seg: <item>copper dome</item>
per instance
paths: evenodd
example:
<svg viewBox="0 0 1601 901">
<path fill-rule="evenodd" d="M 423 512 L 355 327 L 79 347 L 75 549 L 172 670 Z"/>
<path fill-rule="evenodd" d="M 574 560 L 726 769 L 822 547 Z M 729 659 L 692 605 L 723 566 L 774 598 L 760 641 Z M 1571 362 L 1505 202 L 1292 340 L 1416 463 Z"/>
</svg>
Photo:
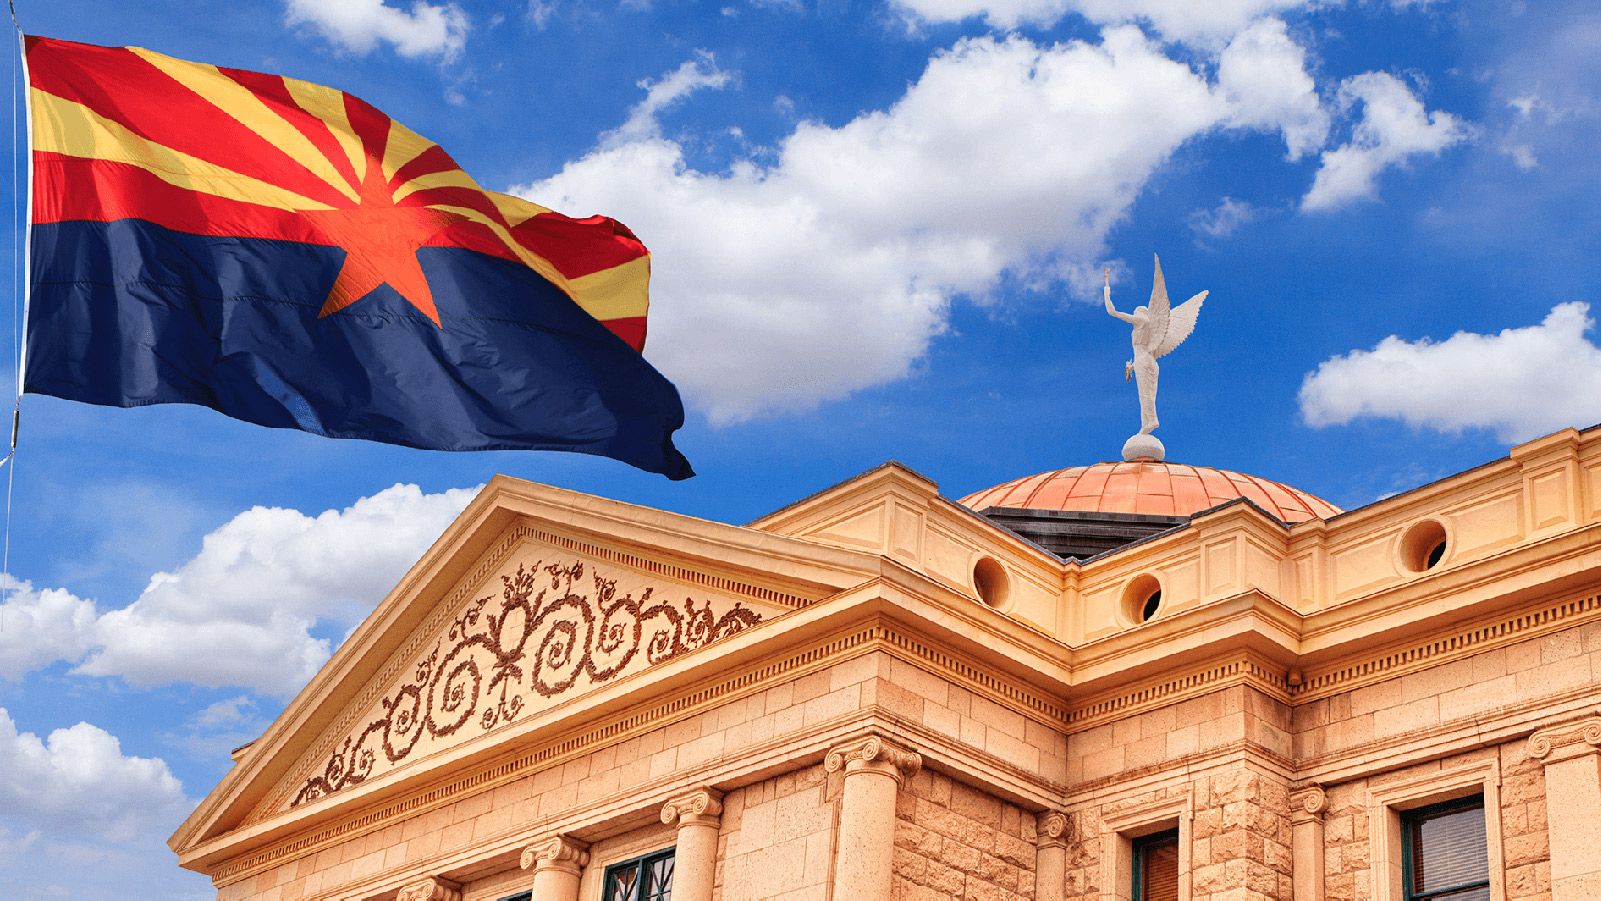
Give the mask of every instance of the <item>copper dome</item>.
<svg viewBox="0 0 1601 901">
<path fill-rule="evenodd" d="M 1134 462 L 1108 462 L 1047 472 L 1014 480 L 964 497 L 959 502 L 977 512 L 993 507 L 1169 516 L 1187 516 L 1237 498 L 1246 498 L 1287 524 L 1318 518 L 1326 519 L 1344 511 L 1315 496 L 1278 482 L 1229 471 L 1181 464 L 1138 461 Z"/>
</svg>

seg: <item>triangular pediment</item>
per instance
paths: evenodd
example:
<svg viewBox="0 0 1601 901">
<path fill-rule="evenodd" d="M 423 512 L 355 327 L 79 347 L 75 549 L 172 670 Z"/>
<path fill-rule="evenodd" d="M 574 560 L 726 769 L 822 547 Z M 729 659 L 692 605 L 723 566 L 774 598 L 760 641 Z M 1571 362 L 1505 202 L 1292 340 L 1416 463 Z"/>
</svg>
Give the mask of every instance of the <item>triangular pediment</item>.
<svg viewBox="0 0 1601 901">
<path fill-rule="evenodd" d="M 430 761 L 470 748 L 491 750 L 536 726 L 542 714 L 559 706 L 565 710 L 619 681 L 649 677 L 649 672 L 868 578 L 874 561 L 842 550 L 497 476 L 260 739 L 238 756 L 238 764 L 174 836 L 171 844 L 181 855 L 228 834 L 280 832 L 303 810 L 426 775 Z"/>
</svg>

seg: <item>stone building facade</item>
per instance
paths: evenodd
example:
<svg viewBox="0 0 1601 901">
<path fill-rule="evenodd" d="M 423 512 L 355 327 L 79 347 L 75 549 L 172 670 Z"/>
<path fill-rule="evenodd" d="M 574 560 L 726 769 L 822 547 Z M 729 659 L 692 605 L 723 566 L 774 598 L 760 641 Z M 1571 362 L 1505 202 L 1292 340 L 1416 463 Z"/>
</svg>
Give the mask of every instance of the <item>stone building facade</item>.
<svg viewBox="0 0 1601 901">
<path fill-rule="evenodd" d="M 1143 462 L 1074 470 L 1071 485 L 1046 473 L 954 503 L 918 474 L 889 463 L 745 526 L 729 526 L 502 477 L 492 482 L 259 740 L 235 753 L 236 766 L 171 839 L 182 865 L 212 876 L 221 900 L 612 901 L 622 881 L 672 872 L 670 893 L 627 895 L 681 901 L 956 899 L 1063 901 L 1409 901 L 1444 824 L 1462 828 L 1486 875 L 1450 899 L 1595 901 L 1601 888 L 1601 432 L 1568 430 L 1516 447 L 1507 458 L 1347 513 L 1290 488 L 1214 470 Z M 1145 536 L 1089 557 L 1059 556 L 1041 547 L 1082 526 L 1104 541 L 1109 523 Z"/>
</svg>

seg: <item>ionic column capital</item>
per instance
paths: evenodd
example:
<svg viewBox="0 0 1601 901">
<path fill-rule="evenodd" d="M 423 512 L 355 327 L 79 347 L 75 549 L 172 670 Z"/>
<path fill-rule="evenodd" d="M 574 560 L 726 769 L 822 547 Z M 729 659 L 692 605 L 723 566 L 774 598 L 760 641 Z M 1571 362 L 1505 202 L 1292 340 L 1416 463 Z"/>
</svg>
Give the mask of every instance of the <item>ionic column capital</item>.
<svg viewBox="0 0 1601 901">
<path fill-rule="evenodd" d="M 1328 806 L 1327 795 L 1321 786 L 1314 785 L 1305 789 L 1290 793 L 1290 817 L 1292 825 L 1317 821 L 1321 821 L 1322 815 Z"/>
<path fill-rule="evenodd" d="M 564 834 L 555 834 L 526 847 L 521 853 L 520 865 L 523 870 L 533 869 L 537 872 L 545 870 L 556 870 L 577 875 L 589 861 L 588 845 Z"/>
<path fill-rule="evenodd" d="M 723 809 L 722 802 L 723 794 L 715 789 L 703 788 L 669 800 L 664 804 L 660 814 L 661 820 L 664 824 L 697 825 L 720 827 L 720 816 Z"/>
<path fill-rule="evenodd" d="M 871 735 L 842 743 L 829 751 L 824 760 L 825 770 L 829 772 L 845 771 L 847 775 L 862 772 L 874 773 L 891 776 L 899 786 L 906 778 L 916 774 L 921 769 L 922 759 L 920 754 L 896 745 L 877 735 Z"/>
<path fill-rule="evenodd" d="M 462 897 L 461 885 L 438 876 L 431 876 L 406 885 L 397 894 L 396 901 L 461 901 Z"/>
<path fill-rule="evenodd" d="M 1037 815 L 1036 822 L 1037 847 L 1041 849 L 1052 848 L 1066 848 L 1067 841 L 1068 820 L 1064 813 L 1057 811 L 1046 811 Z"/>
<path fill-rule="evenodd" d="M 1575 757 L 1596 753 L 1601 746 L 1601 718 L 1592 718 L 1583 721 L 1559 725 L 1535 732 L 1528 741 L 1527 750 L 1530 757 L 1548 764 Z"/>
</svg>

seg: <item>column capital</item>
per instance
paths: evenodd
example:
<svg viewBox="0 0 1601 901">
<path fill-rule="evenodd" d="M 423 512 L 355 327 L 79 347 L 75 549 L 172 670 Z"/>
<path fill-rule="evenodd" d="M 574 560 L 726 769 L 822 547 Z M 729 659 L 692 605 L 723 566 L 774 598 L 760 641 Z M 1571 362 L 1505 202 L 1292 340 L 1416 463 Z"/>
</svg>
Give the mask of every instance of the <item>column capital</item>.
<svg viewBox="0 0 1601 901">
<path fill-rule="evenodd" d="M 1065 848 L 1067 843 L 1068 820 L 1064 813 L 1057 811 L 1044 811 L 1037 815 L 1036 820 L 1037 848 Z"/>
<path fill-rule="evenodd" d="M 1591 718 L 1586 720 L 1564 724 L 1537 731 L 1530 738 L 1527 744 L 1527 752 L 1530 757 L 1548 764 L 1597 752 L 1601 745 L 1601 718 Z"/>
<path fill-rule="evenodd" d="M 554 834 L 526 847 L 521 853 L 520 865 L 523 870 L 532 869 L 538 871 L 552 869 L 577 874 L 589 861 L 588 845 L 564 834 Z"/>
<path fill-rule="evenodd" d="M 660 814 L 661 821 L 665 824 L 720 826 L 720 818 L 723 808 L 722 803 L 723 793 L 711 788 L 701 788 L 680 796 L 670 799 L 664 804 Z"/>
<path fill-rule="evenodd" d="M 1290 817 L 1292 825 L 1309 822 L 1320 821 L 1324 812 L 1328 806 L 1328 798 L 1323 788 L 1317 784 L 1290 794 Z"/>
<path fill-rule="evenodd" d="M 396 901 L 461 901 L 462 897 L 461 885 L 438 876 L 431 876 L 408 884 L 397 893 Z"/>
<path fill-rule="evenodd" d="M 826 772 L 836 772 L 844 768 L 847 775 L 859 772 L 869 772 L 892 776 L 899 785 L 905 778 L 916 774 L 922 766 L 922 758 L 920 754 L 894 744 L 877 735 L 868 736 L 843 742 L 831 749 L 825 757 L 824 765 Z"/>
</svg>

